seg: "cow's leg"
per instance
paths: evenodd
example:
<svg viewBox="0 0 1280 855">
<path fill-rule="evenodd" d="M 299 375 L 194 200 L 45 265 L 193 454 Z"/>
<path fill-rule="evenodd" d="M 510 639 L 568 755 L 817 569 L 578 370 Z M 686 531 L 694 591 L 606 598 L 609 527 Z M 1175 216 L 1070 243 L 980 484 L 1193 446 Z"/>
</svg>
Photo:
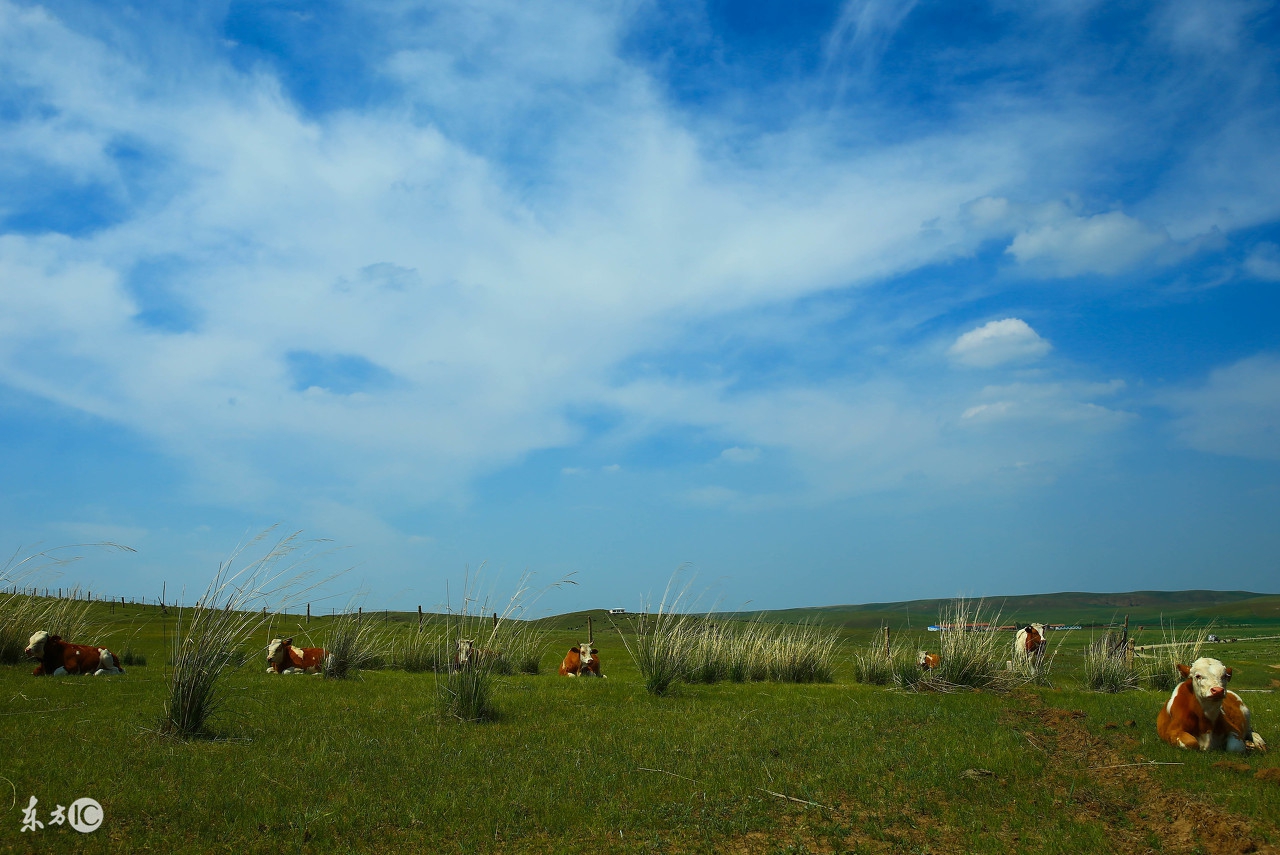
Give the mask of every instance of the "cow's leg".
<svg viewBox="0 0 1280 855">
<path fill-rule="evenodd" d="M 1175 739 L 1175 743 L 1179 748 L 1188 749 L 1199 749 L 1200 745 L 1199 741 L 1196 737 L 1186 731 L 1176 734 Z"/>
</svg>

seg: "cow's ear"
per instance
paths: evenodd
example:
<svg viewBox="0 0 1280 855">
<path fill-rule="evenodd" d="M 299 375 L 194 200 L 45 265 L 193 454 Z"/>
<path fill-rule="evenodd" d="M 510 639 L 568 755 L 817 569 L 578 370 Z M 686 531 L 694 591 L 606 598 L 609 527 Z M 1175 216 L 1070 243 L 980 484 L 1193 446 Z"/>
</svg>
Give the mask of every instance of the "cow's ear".
<svg viewBox="0 0 1280 855">
<path fill-rule="evenodd" d="M 575 653 L 579 652 L 579 647 L 575 646 L 570 648 L 568 652 L 571 653 Z"/>
<path fill-rule="evenodd" d="M 597 650 L 599 649 L 591 648 L 590 653 L 594 655 L 597 655 L 599 651 Z"/>
<path fill-rule="evenodd" d="M 58 635 L 54 635 L 45 640 L 48 642 L 53 642 L 60 641 L 61 637 Z"/>
<path fill-rule="evenodd" d="M 1190 676 L 1190 668 L 1183 664 L 1177 664 L 1176 667 L 1179 672 L 1184 679 Z"/>
<path fill-rule="evenodd" d="M 282 643 L 284 645 L 292 645 L 293 639 L 291 636 L 290 638 L 284 639 Z"/>
<path fill-rule="evenodd" d="M 1232 678 L 1233 669 L 1230 667 L 1226 667 L 1224 674 L 1224 682 L 1228 681 Z"/>
</svg>

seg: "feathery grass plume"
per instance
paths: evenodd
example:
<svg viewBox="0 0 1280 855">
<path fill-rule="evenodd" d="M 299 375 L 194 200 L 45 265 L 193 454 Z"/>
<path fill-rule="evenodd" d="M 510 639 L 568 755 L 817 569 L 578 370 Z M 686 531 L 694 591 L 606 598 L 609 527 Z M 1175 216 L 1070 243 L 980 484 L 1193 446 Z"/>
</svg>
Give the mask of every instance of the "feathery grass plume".
<svg viewBox="0 0 1280 855">
<path fill-rule="evenodd" d="M 672 590 L 677 578 L 674 574 L 669 582 L 656 612 L 650 613 L 648 607 L 632 621 L 633 631 L 629 640 L 626 633 L 621 633 L 624 646 L 636 665 L 644 681 L 646 690 L 655 695 L 665 695 L 677 680 L 687 676 L 685 661 L 687 655 L 696 643 L 700 627 L 698 619 L 680 610 L 688 596 L 689 588 L 688 582 L 676 592 Z"/>
<path fill-rule="evenodd" d="M 1152 645 L 1145 654 L 1145 672 L 1143 681 L 1149 688 L 1171 692 L 1184 678 L 1177 668 L 1178 664 L 1189 665 L 1201 656 L 1201 650 L 1213 626 L 1214 622 L 1186 631 L 1180 636 L 1172 622 L 1166 627 L 1161 617 L 1161 640 L 1159 644 Z"/>
<path fill-rule="evenodd" d="M 1116 693 L 1139 688 L 1143 677 L 1135 661 L 1129 654 L 1128 647 L 1124 642 L 1120 633 L 1109 631 L 1099 639 L 1093 639 L 1085 652 L 1083 674 L 1085 685 L 1089 690 L 1106 693 Z"/>
<path fill-rule="evenodd" d="M 81 599 L 80 587 L 76 587 L 64 598 L 32 596 L 24 590 L 57 575 L 56 568 L 78 561 L 82 555 L 56 554 L 75 549 L 100 548 L 133 553 L 133 548 L 110 542 L 59 546 L 20 558 L 21 550 L 16 551 L 0 568 L 0 664 L 16 664 L 21 662 L 31 635 L 40 629 L 77 643 L 93 643 L 97 640 L 89 637 L 89 623 L 87 617 L 92 603 Z"/>
<path fill-rule="evenodd" d="M 350 604 L 329 623 L 323 646 L 326 652 L 323 667 L 324 677 L 330 679 L 344 679 L 353 677 L 361 670 L 375 670 L 384 666 L 390 657 L 382 628 L 375 620 L 363 618 Z"/>
<path fill-rule="evenodd" d="M 983 601 L 973 602 L 960 597 L 940 611 L 939 653 L 940 661 L 938 667 L 924 674 L 912 685 L 914 689 L 926 691 L 950 691 L 960 688 L 985 688 L 1005 691 L 1025 681 L 1017 672 L 1006 668 L 1012 646 L 1009 636 L 994 629 L 1000 623 L 1000 612 L 985 615 Z"/>
<path fill-rule="evenodd" d="M 160 732 L 182 738 L 210 736 L 209 722 L 225 705 L 224 673 L 248 661 L 244 648 L 253 634 L 268 622 L 264 607 L 269 599 L 282 609 L 334 577 L 303 585 L 315 572 L 306 566 L 317 555 L 304 547 L 323 541 L 299 542 L 297 533 L 279 539 L 265 554 L 236 569 L 237 562 L 252 548 L 265 541 L 274 530 L 274 526 L 234 550 L 230 558 L 222 563 L 195 607 L 178 609 L 173 641 L 167 697 Z"/>
</svg>

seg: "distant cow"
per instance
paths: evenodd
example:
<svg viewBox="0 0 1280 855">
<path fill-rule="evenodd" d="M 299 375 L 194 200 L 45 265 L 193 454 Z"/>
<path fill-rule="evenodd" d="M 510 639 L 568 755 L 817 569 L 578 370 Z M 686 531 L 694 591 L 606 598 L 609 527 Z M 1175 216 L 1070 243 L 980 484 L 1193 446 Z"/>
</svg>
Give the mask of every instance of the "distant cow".
<svg viewBox="0 0 1280 855">
<path fill-rule="evenodd" d="M 268 673 L 287 674 L 317 674 L 322 673 L 327 655 L 324 648 L 314 647 L 301 648 L 293 646 L 293 638 L 284 639 L 274 638 L 267 647 Z"/>
<path fill-rule="evenodd" d="M 73 644 L 63 641 L 60 637 L 41 630 L 32 635 L 24 651 L 25 655 L 38 662 L 32 674 L 36 676 L 46 675 L 57 676 L 75 674 L 111 675 L 123 673 L 118 658 L 107 649 L 94 646 Z"/>
<path fill-rule="evenodd" d="M 1219 660 L 1201 657 L 1190 666 L 1178 664 L 1177 668 L 1185 679 L 1174 690 L 1157 717 L 1157 733 L 1165 741 L 1179 748 L 1239 752 L 1253 749 L 1265 752 L 1266 746 L 1261 736 L 1252 731 L 1250 711 L 1237 694 L 1224 688 L 1231 678 L 1233 669 L 1224 666 Z"/>
<path fill-rule="evenodd" d="M 926 671 L 936 669 L 940 664 L 940 657 L 938 654 L 918 651 L 917 663 L 919 668 Z"/>
<path fill-rule="evenodd" d="M 1013 663 L 1022 663 L 1032 661 L 1038 663 L 1043 659 L 1047 643 L 1044 637 L 1045 624 L 1033 623 L 1017 631 L 1013 646 Z"/>
<path fill-rule="evenodd" d="M 572 677 L 585 676 L 591 676 L 602 677 L 599 651 L 589 643 L 584 643 L 569 649 L 559 669 L 559 675 Z"/>
</svg>

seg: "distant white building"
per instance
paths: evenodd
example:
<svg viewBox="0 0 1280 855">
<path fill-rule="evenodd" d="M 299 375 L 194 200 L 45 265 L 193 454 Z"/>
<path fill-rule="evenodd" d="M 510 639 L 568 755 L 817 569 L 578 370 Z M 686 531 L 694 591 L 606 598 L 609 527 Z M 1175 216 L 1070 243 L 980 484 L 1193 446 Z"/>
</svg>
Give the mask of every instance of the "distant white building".
<svg viewBox="0 0 1280 855">
<path fill-rule="evenodd" d="M 618 615 L 625 614 L 626 610 L 623 608 L 613 608 L 609 609 L 609 615 Z"/>
</svg>

